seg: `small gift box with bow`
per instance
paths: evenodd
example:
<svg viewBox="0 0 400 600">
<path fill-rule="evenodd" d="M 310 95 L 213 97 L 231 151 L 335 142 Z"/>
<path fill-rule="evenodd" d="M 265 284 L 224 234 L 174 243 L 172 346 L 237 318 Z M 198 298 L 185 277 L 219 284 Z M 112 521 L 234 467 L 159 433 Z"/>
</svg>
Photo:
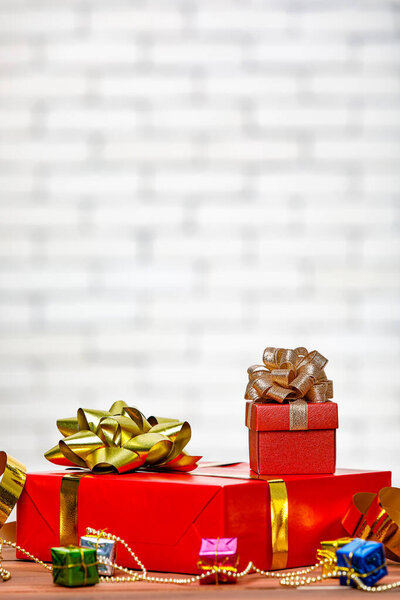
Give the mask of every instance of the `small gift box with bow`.
<svg viewBox="0 0 400 600">
<path fill-rule="evenodd" d="M 336 556 L 338 569 L 345 571 L 345 574 L 340 576 L 340 585 L 350 585 L 357 588 L 356 582 L 351 577 L 352 574 L 357 576 L 365 585 L 372 586 L 387 574 L 387 570 L 383 544 L 376 542 L 368 541 L 356 538 L 343 547 L 337 549 Z"/>
<path fill-rule="evenodd" d="M 101 563 L 101 558 L 107 559 L 111 562 L 115 562 L 116 544 L 114 540 L 94 535 L 86 535 L 80 537 L 80 546 L 84 548 L 92 548 L 96 550 L 96 556 L 98 561 L 98 574 L 104 576 L 112 576 L 114 571 L 113 565 L 108 564 Z"/>
<path fill-rule="evenodd" d="M 53 566 L 52 575 L 53 573 L 53 580 L 55 584 L 67 587 L 77 587 L 97 584 L 99 580 L 97 565 L 96 550 L 91 548 L 80 548 L 76 546 L 68 546 L 64 547 L 55 547 L 51 548 L 51 554 Z"/>
<path fill-rule="evenodd" d="M 322 574 L 326 575 L 335 571 L 337 566 L 336 561 L 336 551 L 349 543 L 354 539 L 349 537 L 345 537 L 334 540 L 321 541 L 320 547 L 317 552 L 317 556 L 318 560 L 328 560 L 331 562 L 325 563 L 322 567 Z"/>
<path fill-rule="evenodd" d="M 236 583 L 236 577 L 232 575 L 237 573 L 237 566 L 239 559 L 237 551 L 237 538 L 203 538 L 201 544 L 199 555 L 199 560 L 198 565 L 202 574 L 213 568 L 214 572 L 200 580 L 201 585 L 202 584 Z"/>
<path fill-rule="evenodd" d="M 327 380 L 324 370 L 327 360 L 318 351 L 308 352 L 304 347 L 293 350 L 267 347 L 264 352 L 263 359 L 264 364 L 251 366 L 248 370 L 249 378 L 245 396 L 248 401 L 246 405 L 246 424 L 249 429 L 250 466 L 257 474 L 300 474 L 331 473 L 335 472 L 336 438 L 336 429 L 338 425 L 337 404 L 328 400 L 333 397 L 332 381 Z"/>
</svg>

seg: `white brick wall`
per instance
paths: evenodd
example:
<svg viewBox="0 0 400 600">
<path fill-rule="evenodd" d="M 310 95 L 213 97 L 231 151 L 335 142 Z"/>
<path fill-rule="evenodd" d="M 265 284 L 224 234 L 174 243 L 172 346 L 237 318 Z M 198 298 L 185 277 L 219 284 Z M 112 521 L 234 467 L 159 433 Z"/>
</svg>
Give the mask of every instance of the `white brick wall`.
<svg viewBox="0 0 400 600">
<path fill-rule="evenodd" d="M 247 450 L 243 395 L 248 365 L 260 359 L 265 345 L 306 346 L 326 354 L 341 412 L 337 459 L 340 466 L 393 469 L 400 484 L 400 388 L 397 374 L 400 357 L 399 246 L 400 140 L 400 2 L 393 0 L 341 1 L 315 0 L 146 0 L 142 2 L 93 0 L 2 0 L 0 7 L 0 391 L 0 445 L 35 469 L 46 467 L 41 454 L 58 439 L 55 418 L 74 414 L 78 406 L 105 407 L 120 397 L 147 412 L 189 418 L 193 428 L 192 450 L 214 459 L 246 459 Z"/>
</svg>

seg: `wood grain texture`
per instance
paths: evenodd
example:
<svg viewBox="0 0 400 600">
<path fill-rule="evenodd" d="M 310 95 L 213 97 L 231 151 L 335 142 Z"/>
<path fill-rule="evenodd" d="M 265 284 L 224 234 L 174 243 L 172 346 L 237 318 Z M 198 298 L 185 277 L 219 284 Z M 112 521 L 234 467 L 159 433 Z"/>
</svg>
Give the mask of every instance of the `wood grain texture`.
<svg viewBox="0 0 400 600">
<path fill-rule="evenodd" d="M 188 598 L 199 600 L 214 597 L 226 599 L 231 598 L 238 600 L 264 598 L 268 589 L 268 600 L 289 598 L 294 599 L 312 597 L 335 599 L 343 597 L 343 593 L 352 593 L 352 591 L 342 588 L 329 582 L 301 590 L 284 589 L 280 587 L 277 581 L 264 579 L 256 575 L 250 575 L 237 584 L 220 586 L 201 586 L 197 584 L 190 586 L 145 583 L 143 582 L 119 584 L 102 584 L 92 587 L 71 589 L 59 587 L 54 585 L 50 574 L 42 568 L 30 562 L 20 561 L 15 560 L 15 553 L 9 549 L 4 549 L 4 566 L 12 572 L 12 578 L 8 582 L 0 583 L 0 596 L 6 600 L 23 597 L 27 600 L 38 600 L 43 597 L 47 600 L 81 598 L 88 600 L 127 600 L 132 598 L 133 593 L 136 600 L 149 600 L 155 596 L 161 599 L 177 597 L 181 600 Z M 383 580 L 386 584 L 400 579 L 400 565 L 390 562 L 390 574 Z M 397 590 L 386 594 L 399 594 Z"/>
</svg>

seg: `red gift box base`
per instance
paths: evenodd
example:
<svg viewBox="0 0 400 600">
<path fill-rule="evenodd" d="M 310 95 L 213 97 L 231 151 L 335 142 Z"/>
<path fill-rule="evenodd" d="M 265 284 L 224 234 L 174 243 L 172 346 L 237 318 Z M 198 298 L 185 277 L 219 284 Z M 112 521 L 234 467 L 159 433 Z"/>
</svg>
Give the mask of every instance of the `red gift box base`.
<svg viewBox="0 0 400 600">
<path fill-rule="evenodd" d="M 192 473 L 161 473 L 139 472 L 121 475 L 87 475 L 80 478 L 78 500 L 78 535 L 84 535 L 86 527 L 104 529 L 124 539 L 131 546 L 148 570 L 187 573 L 198 573 L 197 562 L 202 538 L 238 537 L 239 569 L 243 569 L 251 559 L 259 568 L 270 569 L 272 556 L 271 537 L 271 513 L 268 481 L 258 478 L 244 462 L 235 465 L 222 467 L 201 466 Z M 354 494 L 358 492 L 377 492 L 392 481 L 390 472 L 369 472 L 341 470 L 332 475 L 284 475 L 288 499 L 288 568 L 313 564 L 321 540 L 338 538 L 347 535 L 340 522 Z M 18 504 L 17 519 L 17 543 L 42 560 L 51 561 L 50 547 L 60 545 L 60 486 L 64 473 L 35 473 L 27 475 L 26 485 Z M 127 567 L 138 568 L 126 549 L 119 544 L 117 563 Z"/>
<path fill-rule="evenodd" d="M 332 429 L 325 430 L 293 431 L 257 431 L 249 430 L 249 452 L 251 469 L 261 475 L 276 474 L 282 475 L 293 474 L 312 474 L 335 473 L 335 459 L 336 447 L 335 442 L 336 430 Z"/>
</svg>

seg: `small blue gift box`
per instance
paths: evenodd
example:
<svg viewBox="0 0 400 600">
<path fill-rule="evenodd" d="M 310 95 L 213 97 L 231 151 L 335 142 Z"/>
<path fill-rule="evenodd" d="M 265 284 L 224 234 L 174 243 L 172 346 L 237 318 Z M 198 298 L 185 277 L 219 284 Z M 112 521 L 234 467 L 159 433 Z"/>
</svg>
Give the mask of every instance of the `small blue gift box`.
<svg viewBox="0 0 400 600">
<path fill-rule="evenodd" d="M 365 585 L 372 586 L 387 574 L 386 560 L 382 543 L 367 541 L 356 538 L 349 543 L 341 548 L 337 549 L 336 554 L 338 570 L 342 567 L 355 571 L 355 573 Z M 357 588 L 357 584 L 350 578 L 351 570 L 347 573 L 340 576 L 340 585 L 350 585 Z"/>
<path fill-rule="evenodd" d="M 92 548 L 96 550 L 97 561 L 99 561 L 97 566 L 99 575 L 108 576 L 112 576 L 114 570 L 112 565 L 103 564 L 100 562 L 102 556 L 114 563 L 116 543 L 112 540 L 94 535 L 87 535 L 85 536 L 81 536 L 80 541 L 80 546 L 84 548 Z"/>
</svg>

